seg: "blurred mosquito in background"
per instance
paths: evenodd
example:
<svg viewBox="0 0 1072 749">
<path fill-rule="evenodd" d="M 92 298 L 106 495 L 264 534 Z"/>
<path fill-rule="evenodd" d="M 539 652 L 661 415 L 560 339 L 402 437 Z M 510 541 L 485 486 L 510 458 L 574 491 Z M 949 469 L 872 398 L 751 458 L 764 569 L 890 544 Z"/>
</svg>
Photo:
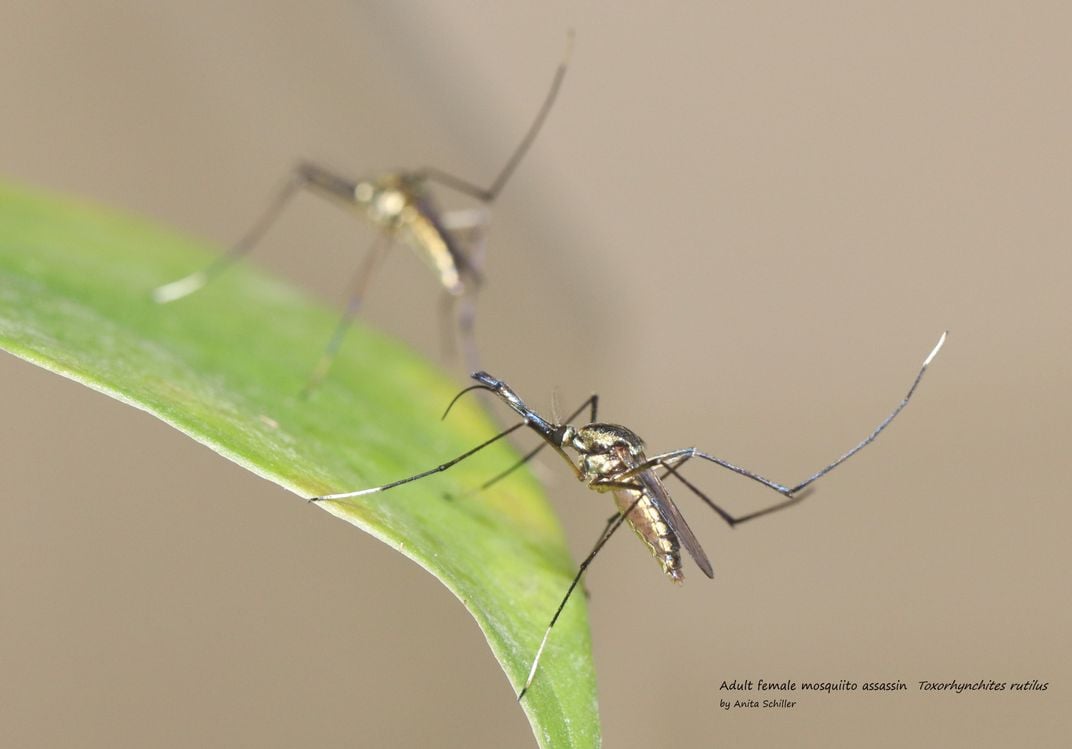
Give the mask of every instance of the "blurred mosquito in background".
<svg viewBox="0 0 1072 749">
<path fill-rule="evenodd" d="M 351 296 L 303 391 L 308 396 L 326 377 L 346 333 L 359 310 L 374 270 L 396 241 L 409 245 L 432 267 L 445 291 L 445 316 L 454 317 L 469 372 L 480 368 L 474 334 L 475 294 L 481 284 L 484 235 L 489 219 L 487 207 L 497 198 L 538 135 L 562 85 L 572 48 L 573 34 L 569 32 L 564 53 L 545 99 L 526 133 L 491 185 L 485 188 L 436 168 L 387 172 L 365 179 L 352 179 L 315 163 L 299 162 L 282 188 L 250 230 L 227 252 L 206 267 L 153 290 L 153 298 L 160 304 L 176 301 L 201 289 L 224 269 L 254 248 L 290 201 L 303 188 L 358 212 L 381 231 L 353 277 Z M 435 183 L 478 200 L 484 207 L 446 212 L 439 209 L 428 187 Z"/>
<path fill-rule="evenodd" d="M 673 583 L 684 580 L 680 550 L 683 546 L 706 577 L 713 577 L 712 565 L 662 482 L 672 475 L 732 527 L 789 507 L 804 498 L 804 490 L 876 439 L 908 403 L 927 369 L 946 341 L 945 332 L 924 361 L 906 395 L 894 409 L 864 440 L 806 479 L 789 487 L 691 446 L 647 457 L 643 440 L 625 426 L 596 422 L 598 395 L 593 395 L 561 424 L 550 422 L 528 407 L 506 383 L 480 370 L 471 376 L 478 383 L 463 390 L 449 403 L 444 418 L 460 397 L 471 390 L 488 390 L 521 416 L 523 420 L 468 451 L 432 469 L 383 485 L 362 490 L 316 497 L 310 501 L 339 501 L 385 491 L 429 476 L 449 468 L 524 426 L 541 436 L 543 443 L 480 487 L 484 489 L 508 475 L 548 445 L 565 460 L 579 480 L 597 492 L 613 492 L 618 512 L 609 518 L 591 552 L 585 557 L 546 629 L 518 698 L 519 702 L 531 685 L 550 633 L 584 573 L 605 544 L 623 523 L 628 523 L 651 551 Z M 719 506 L 679 471 L 683 465 L 694 457 L 708 461 L 754 481 L 778 493 L 783 498 L 776 504 L 736 517 Z M 568 424 L 588 408 L 590 423 L 579 428 Z"/>
</svg>

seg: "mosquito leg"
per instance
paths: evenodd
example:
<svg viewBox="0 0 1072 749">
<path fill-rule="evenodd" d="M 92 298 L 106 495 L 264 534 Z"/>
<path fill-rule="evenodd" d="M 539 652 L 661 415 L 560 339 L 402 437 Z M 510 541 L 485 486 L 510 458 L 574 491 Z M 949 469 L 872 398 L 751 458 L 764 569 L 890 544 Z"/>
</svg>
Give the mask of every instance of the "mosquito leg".
<svg viewBox="0 0 1072 749">
<path fill-rule="evenodd" d="M 518 461 L 506 469 L 485 482 L 478 487 L 477 491 L 484 490 L 506 477 L 534 458 L 549 443 L 541 442 L 540 444 L 528 452 Z M 593 394 L 576 410 L 566 418 L 565 422 L 568 423 L 574 419 L 587 408 L 590 410 L 589 422 L 595 422 L 598 406 L 598 394 Z"/>
<path fill-rule="evenodd" d="M 441 353 L 442 358 L 447 361 L 452 361 L 455 357 L 457 350 L 455 341 L 456 331 L 455 317 L 456 313 L 455 308 L 456 296 L 447 291 L 441 295 L 440 313 L 439 317 L 441 329 L 440 333 Z"/>
<path fill-rule="evenodd" d="M 256 246 L 300 188 L 308 188 L 347 201 L 353 201 L 353 191 L 355 183 L 314 164 L 303 162 L 294 167 L 290 176 L 262 214 L 241 239 L 226 252 L 204 268 L 177 280 L 158 287 L 151 292 L 155 301 L 162 304 L 178 300 L 199 290 L 222 271 Z"/>
<path fill-rule="evenodd" d="M 929 365 L 939 352 L 945 343 L 948 334 L 947 330 L 941 336 L 938 342 L 924 361 L 906 395 L 891 413 L 861 442 L 837 459 L 791 489 L 789 493 L 794 494 L 808 486 L 850 458 L 877 438 L 877 437 L 903 409 L 908 403 L 914 393 Z"/>
<path fill-rule="evenodd" d="M 626 477 L 656 463 L 663 466 L 713 509 L 731 526 L 781 510 L 798 502 L 804 498 L 803 491 L 817 480 L 847 460 L 873 441 L 884 430 L 909 402 L 929 365 L 943 346 L 948 333 L 943 333 L 938 342 L 927 357 L 904 398 L 888 416 L 862 441 L 835 461 L 793 487 L 787 487 L 764 478 L 752 472 L 716 457 L 691 448 L 671 452 L 651 458 L 644 464 L 624 473 L 620 477 Z M 676 470 L 685 461 L 693 457 L 698 457 L 715 463 L 739 474 L 757 481 L 787 497 L 785 501 L 743 516 L 733 516 L 718 506 Z"/>
<path fill-rule="evenodd" d="M 322 383 L 335 359 L 344 337 L 359 311 L 367 289 L 369 281 L 376 267 L 391 247 L 390 235 L 380 234 L 354 276 L 351 295 L 334 331 L 302 391 L 302 398 L 308 397 Z"/>
<path fill-rule="evenodd" d="M 608 518 L 604 530 L 604 535 L 606 533 L 619 517 L 619 513 L 615 513 Z M 591 594 L 589 589 L 587 586 L 586 581 L 582 579 L 580 583 L 582 592 L 586 599 L 591 599 Z M 597 543 L 598 545 L 602 540 L 603 536 L 601 534 L 600 539 Z"/>
<path fill-rule="evenodd" d="M 697 487 L 689 481 L 673 467 L 667 466 L 667 475 L 672 475 L 680 481 L 691 491 L 712 509 L 731 527 L 735 527 L 741 523 L 779 511 L 800 502 L 807 496 L 807 491 L 794 495 L 783 501 L 754 512 L 739 516 L 734 516 L 719 506 Z"/>
<path fill-rule="evenodd" d="M 454 239 L 459 253 L 464 245 L 464 264 L 474 277 L 474 283 L 465 285 L 465 289 L 478 286 L 483 274 L 484 242 L 484 232 L 489 220 L 488 211 L 482 207 L 444 212 L 439 219 L 440 227 Z M 441 340 L 443 359 L 452 359 L 456 353 L 455 343 L 456 335 L 461 341 L 467 366 L 470 372 L 479 370 L 472 335 L 474 302 L 463 293 L 459 295 L 448 292 L 443 297 L 440 318 L 442 325 Z"/>
<path fill-rule="evenodd" d="M 524 419 L 523 424 L 539 435 L 545 444 L 549 445 L 564 461 L 578 479 L 582 479 L 581 471 L 563 448 L 554 433 L 560 428 L 549 422 L 534 411 L 528 408 L 506 383 L 496 379 L 484 371 L 473 372 L 471 377 L 479 383 L 463 390 L 453 399 L 444 414 L 444 418 L 458 399 L 470 391 L 479 389 L 491 391 L 497 395 Z"/>
<path fill-rule="evenodd" d="M 388 484 L 367 489 L 349 492 L 313 497 L 308 501 L 315 502 L 329 500 L 339 500 L 358 497 L 388 490 L 407 483 L 444 471 L 488 446 L 525 426 L 526 422 L 522 421 L 501 432 L 488 440 L 458 456 L 436 467 L 409 477 L 392 482 Z"/>
<path fill-rule="evenodd" d="M 678 467 L 686 461 L 694 457 L 700 457 L 715 463 L 734 472 L 758 482 L 788 497 L 793 492 L 787 487 L 765 478 L 755 473 L 716 457 L 700 452 L 694 447 L 675 450 L 654 456 L 637 465 L 617 475 L 616 478 L 627 478 L 655 467 L 662 466 L 667 468 Z"/>
<path fill-rule="evenodd" d="M 580 582 L 584 573 L 595 557 L 602 548 L 623 523 L 626 517 L 636 506 L 642 497 L 638 497 L 627 510 L 612 517 L 604 528 L 591 552 L 581 563 L 578 570 L 546 629 L 531 666 L 529 673 L 516 701 L 520 702 L 533 682 L 539 662 L 551 632 L 574 590 Z"/>
<path fill-rule="evenodd" d="M 442 355 L 444 359 L 453 359 L 457 353 L 457 342 L 460 342 L 466 367 L 469 372 L 480 371 L 479 356 L 475 340 L 475 294 L 467 291 L 459 295 L 448 293 L 443 294 L 440 314 Z"/>
<path fill-rule="evenodd" d="M 536 116 L 525 135 L 489 188 L 484 188 L 453 175 L 434 168 L 423 169 L 416 173 L 430 181 L 436 182 L 456 191 L 470 196 L 485 203 L 493 202 L 506 184 L 529 149 L 542 127 L 554 103 L 566 72 L 573 45 L 573 30 L 568 33 L 566 49 L 557 69 L 548 92 Z"/>
<path fill-rule="evenodd" d="M 467 293 L 455 298 L 453 304 L 457 323 L 457 331 L 466 365 L 470 372 L 480 371 L 479 355 L 475 335 L 475 315 L 476 311 L 475 300 L 473 293 Z"/>
<path fill-rule="evenodd" d="M 304 182 L 300 175 L 295 173 L 288 180 L 268 206 L 266 210 L 246 234 L 224 254 L 215 259 L 206 267 L 181 278 L 155 288 L 152 293 L 153 298 L 157 303 L 162 304 L 178 300 L 199 290 L 223 270 L 254 247 L 263 235 Z"/>
<path fill-rule="evenodd" d="M 691 491 L 703 501 L 732 527 L 749 520 L 769 514 L 802 501 L 811 491 L 805 490 L 789 499 L 758 511 L 741 516 L 734 516 L 718 505 L 697 487 L 686 479 L 682 474 L 677 471 L 684 459 L 672 466 L 664 462 L 665 472 L 659 476 L 659 480 L 665 480 L 668 476 L 672 475 L 679 480 Z"/>
</svg>

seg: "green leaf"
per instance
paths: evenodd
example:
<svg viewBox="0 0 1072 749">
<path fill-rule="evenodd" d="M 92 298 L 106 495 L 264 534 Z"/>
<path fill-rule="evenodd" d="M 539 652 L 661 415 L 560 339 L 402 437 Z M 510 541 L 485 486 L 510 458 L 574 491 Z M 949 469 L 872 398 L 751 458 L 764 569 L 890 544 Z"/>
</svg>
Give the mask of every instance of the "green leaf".
<svg viewBox="0 0 1072 749">
<path fill-rule="evenodd" d="M 335 313 L 241 263 L 191 298 L 160 307 L 149 298 L 151 289 L 203 266 L 219 252 L 150 225 L 91 206 L 0 187 L 0 346 L 16 355 L 150 413 L 231 460 L 303 497 L 365 488 L 417 473 L 474 447 L 496 431 L 474 398 L 461 401 L 444 423 L 438 417 L 459 388 L 401 345 L 360 327 L 352 331 L 328 379 L 310 400 L 298 395 L 335 321 Z M 546 625 L 575 571 L 560 529 L 533 479 L 523 470 L 484 493 L 461 495 L 517 457 L 499 442 L 448 471 L 377 496 L 317 505 L 371 534 L 425 567 L 459 598 L 479 624 L 515 691 L 523 682 Z M 555 628 L 534 683 L 522 703 L 541 747 L 590 747 L 599 745 L 598 717 L 584 596 L 574 596 Z M 339 570 L 336 574 L 361 575 L 362 570 Z"/>
</svg>

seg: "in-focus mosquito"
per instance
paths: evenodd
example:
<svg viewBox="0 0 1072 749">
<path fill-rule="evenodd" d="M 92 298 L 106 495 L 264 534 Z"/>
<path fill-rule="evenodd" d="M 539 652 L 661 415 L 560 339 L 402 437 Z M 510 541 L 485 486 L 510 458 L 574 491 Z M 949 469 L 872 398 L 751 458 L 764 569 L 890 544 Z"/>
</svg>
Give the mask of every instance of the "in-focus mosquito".
<svg viewBox="0 0 1072 749">
<path fill-rule="evenodd" d="M 591 552 L 585 557 L 546 629 L 518 698 L 522 699 L 534 679 L 540 659 L 554 625 L 591 562 L 623 522 L 627 522 L 648 547 L 672 581 L 680 584 L 684 578 L 680 550 L 683 546 L 704 574 L 713 578 L 713 566 L 664 486 L 663 480 L 672 475 L 732 527 L 788 507 L 802 500 L 804 490 L 876 439 L 908 403 L 932 360 L 943 346 L 947 336 L 944 332 L 923 363 L 903 400 L 863 441 L 795 486 L 784 485 L 691 446 L 647 457 L 642 439 L 623 425 L 595 422 L 599 397 L 595 394 L 565 420 L 571 421 L 587 408 L 591 423 L 581 427 L 550 422 L 528 407 L 506 383 L 482 371 L 471 376 L 478 383 L 462 391 L 451 401 L 444 416 L 461 396 L 472 390 L 483 389 L 495 394 L 524 420 L 464 453 L 430 470 L 374 488 L 317 497 L 311 501 L 343 500 L 385 491 L 445 470 L 518 429 L 528 426 L 544 440 L 542 444 L 480 487 L 485 489 L 529 460 L 541 449 L 548 445 L 566 461 L 578 479 L 597 492 L 613 492 L 618 511 L 607 522 Z M 735 516 L 723 509 L 680 473 L 681 466 L 693 457 L 706 460 L 759 483 L 783 496 L 781 501 L 748 514 Z"/>
<path fill-rule="evenodd" d="M 153 290 L 153 297 L 159 304 L 175 301 L 198 291 L 229 265 L 253 249 L 297 192 L 303 188 L 358 212 L 381 230 L 354 277 L 348 303 L 303 392 L 308 395 L 326 376 L 347 331 L 359 310 L 373 272 L 396 240 L 409 245 L 431 266 L 445 292 L 446 314 L 454 318 L 469 371 L 479 368 L 474 333 L 475 293 L 481 284 L 484 233 L 489 219 L 487 208 L 499 195 L 539 133 L 561 87 L 571 53 L 573 36 L 572 31 L 547 95 L 525 135 L 491 185 L 485 188 L 436 168 L 393 171 L 362 179 L 350 178 L 311 162 L 298 163 L 287 182 L 253 226 L 229 251 L 204 268 Z M 428 187 L 433 182 L 480 201 L 482 208 L 444 212 L 439 209 Z"/>
</svg>

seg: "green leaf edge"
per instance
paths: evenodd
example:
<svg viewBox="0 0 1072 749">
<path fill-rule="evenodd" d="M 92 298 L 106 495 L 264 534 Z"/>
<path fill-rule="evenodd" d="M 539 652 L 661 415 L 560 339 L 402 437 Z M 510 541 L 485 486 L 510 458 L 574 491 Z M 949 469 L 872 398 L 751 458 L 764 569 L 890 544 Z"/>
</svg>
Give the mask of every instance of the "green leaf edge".
<svg viewBox="0 0 1072 749">
<path fill-rule="evenodd" d="M 154 306 L 148 296 L 152 287 L 200 267 L 219 251 L 144 222 L 77 201 L 0 183 L 0 348 L 154 416 L 248 470 L 303 497 L 370 486 L 424 470 L 485 440 L 496 430 L 477 405 L 462 402 L 443 425 L 435 417 L 459 386 L 433 370 L 409 349 L 359 325 L 351 332 L 327 383 L 308 404 L 294 398 L 337 314 L 246 264 L 238 264 L 201 293 L 201 304 Z M 457 495 L 509 462 L 514 452 L 500 444 L 440 475 L 394 491 L 389 506 L 370 502 L 320 503 L 321 508 L 373 535 L 431 572 L 462 602 L 476 620 L 516 693 L 548 620 L 574 571 L 559 525 L 531 476 L 512 478 L 473 498 L 443 501 L 444 482 Z M 270 401 L 270 391 L 227 400 L 227 383 L 243 383 L 241 371 L 203 372 L 206 361 L 224 366 L 242 361 L 232 341 L 226 358 L 173 346 L 184 330 L 233 332 L 227 321 L 242 307 L 240 330 L 252 317 L 274 321 L 263 336 L 255 337 L 257 367 L 270 367 L 288 418 L 300 407 L 314 424 L 342 408 L 392 418 L 342 444 L 324 435 L 281 452 L 273 444 L 267 457 L 251 457 L 233 444 L 237 421 L 253 441 L 283 430 L 266 422 L 250 430 L 251 415 L 226 411 Z M 521 704 L 541 747 L 599 747 L 598 709 L 584 596 L 574 596 L 554 630 L 535 682 Z M 164 390 L 176 373 L 162 372 L 156 387 L 129 372 L 85 361 L 85 346 L 102 344 L 103 328 L 119 333 L 141 316 L 159 337 L 132 341 L 135 353 L 165 352 L 185 375 L 226 381 L 204 383 L 181 404 Z M 447 563 L 466 559 L 467 551 L 480 554 L 481 585 L 475 588 Z M 490 608 L 483 593 L 506 591 L 521 603 L 518 614 Z M 43 301 L 67 311 L 57 319 L 86 321 L 85 329 L 61 331 Z M 221 433 L 213 433 L 199 420 L 221 406 L 225 417 Z M 444 510 L 466 534 L 461 540 L 440 532 Z M 384 399 L 382 404 L 361 403 L 360 396 L 378 372 L 380 390 L 365 400 Z M 399 450 L 415 439 L 435 441 L 434 451 Z M 334 457 L 334 464 L 317 470 L 309 454 Z M 102 349 L 121 357 L 127 354 L 113 342 Z M 385 422 L 401 432 L 382 440 Z M 421 535 L 406 527 L 407 519 L 425 530 Z M 278 356 L 283 348 L 299 350 L 284 360 Z M 357 447 L 369 451 L 362 461 L 354 459 Z M 389 361 L 391 378 L 381 376 Z M 482 527 L 488 537 L 474 541 Z M 444 549 L 455 557 L 437 556 Z"/>
</svg>

